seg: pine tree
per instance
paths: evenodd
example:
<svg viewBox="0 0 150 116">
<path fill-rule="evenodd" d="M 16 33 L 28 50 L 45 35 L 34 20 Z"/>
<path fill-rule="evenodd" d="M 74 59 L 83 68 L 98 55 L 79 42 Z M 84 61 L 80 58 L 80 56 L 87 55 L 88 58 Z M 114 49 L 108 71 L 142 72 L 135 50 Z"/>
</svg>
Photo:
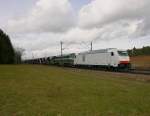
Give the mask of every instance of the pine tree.
<svg viewBox="0 0 150 116">
<path fill-rule="evenodd" d="M 15 54 L 12 44 L 8 35 L 6 35 L 0 28 L 0 64 L 10 64 L 14 63 L 14 60 Z"/>
</svg>

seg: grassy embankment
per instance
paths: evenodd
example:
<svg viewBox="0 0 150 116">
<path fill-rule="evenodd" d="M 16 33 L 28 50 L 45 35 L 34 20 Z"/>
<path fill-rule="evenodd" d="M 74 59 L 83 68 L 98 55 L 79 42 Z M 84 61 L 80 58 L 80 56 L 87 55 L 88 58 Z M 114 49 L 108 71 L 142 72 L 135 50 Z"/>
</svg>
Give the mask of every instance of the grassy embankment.
<svg viewBox="0 0 150 116">
<path fill-rule="evenodd" d="M 134 67 L 140 69 L 145 69 L 150 70 L 150 56 L 137 56 L 135 57 L 131 57 L 131 62 L 133 66 Z"/>
<path fill-rule="evenodd" d="M 54 67 L 44 66 L 20 65 L 16 66 L 2 65 L 0 67 L 0 116 L 149 116 L 150 112 L 150 79 L 148 76 L 136 75 L 124 74 L 95 71 L 75 69 L 71 69 Z"/>
</svg>

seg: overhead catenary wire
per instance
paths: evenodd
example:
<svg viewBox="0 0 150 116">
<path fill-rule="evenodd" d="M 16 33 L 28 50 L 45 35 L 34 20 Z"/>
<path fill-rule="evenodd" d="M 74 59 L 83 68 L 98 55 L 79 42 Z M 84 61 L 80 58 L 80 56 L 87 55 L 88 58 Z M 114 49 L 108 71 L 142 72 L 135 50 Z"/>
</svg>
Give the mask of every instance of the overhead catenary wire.
<svg viewBox="0 0 150 116">
<path fill-rule="evenodd" d="M 84 42 L 86 41 L 77 42 L 75 41 L 71 41 L 67 42 L 69 41 L 63 42 L 65 41 L 61 42 L 63 41 L 60 42 L 61 48 L 61 57 L 63 55 L 63 51 L 67 49 L 71 49 L 69 47 L 72 45 L 78 45 L 82 47 L 75 47 L 78 49 L 87 49 L 91 51 L 93 50 L 93 41 L 89 42 L 89 41 Z"/>
</svg>

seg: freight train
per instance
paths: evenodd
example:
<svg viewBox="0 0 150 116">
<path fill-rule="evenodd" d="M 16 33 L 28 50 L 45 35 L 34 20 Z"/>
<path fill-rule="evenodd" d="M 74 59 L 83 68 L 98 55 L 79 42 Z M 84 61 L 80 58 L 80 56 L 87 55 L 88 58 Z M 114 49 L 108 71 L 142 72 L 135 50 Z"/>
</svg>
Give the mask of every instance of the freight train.
<svg viewBox="0 0 150 116">
<path fill-rule="evenodd" d="M 127 52 L 128 51 L 123 50 L 119 50 L 115 48 L 108 48 L 110 49 L 106 49 L 96 50 L 90 51 L 77 54 L 74 53 L 60 56 L 56 56 L 44 58 L 28 60 L 25 60 L 24 63 L 35 64 L 44 64 L 53 65 L 62 66 L 79 67 L 83 67 L 100 68 L 104 68 L 109 70 L 110 69 L 130 69 L 131 67 L 130 58 Z"/>
</svg>

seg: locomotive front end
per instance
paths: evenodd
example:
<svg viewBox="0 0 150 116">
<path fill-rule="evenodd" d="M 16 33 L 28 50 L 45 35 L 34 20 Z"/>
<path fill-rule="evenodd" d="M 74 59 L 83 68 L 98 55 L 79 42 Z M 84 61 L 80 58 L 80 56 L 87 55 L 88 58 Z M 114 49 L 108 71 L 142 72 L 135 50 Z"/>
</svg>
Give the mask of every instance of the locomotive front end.
<svg viewBox="0 0 150 116">
<path fill-rule="evenodd" d="M 130 58 L 127 51 L 120 51 L 122 50 L 118 51 L 119 59 L 118 67 L 122 69 L 130 69 L 131 67 Z"/>
</svg>

